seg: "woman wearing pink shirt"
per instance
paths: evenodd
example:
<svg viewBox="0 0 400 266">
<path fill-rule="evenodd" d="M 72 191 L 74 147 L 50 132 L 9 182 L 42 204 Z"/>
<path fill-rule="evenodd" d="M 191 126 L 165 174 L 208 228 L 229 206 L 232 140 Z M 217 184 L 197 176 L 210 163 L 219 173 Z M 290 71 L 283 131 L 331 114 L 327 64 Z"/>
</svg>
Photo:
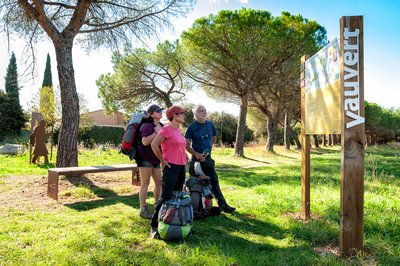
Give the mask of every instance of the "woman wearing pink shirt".
<svg viewBox="0 0 400 266">
<path fill-rule="evenodd" d="M 152 218 L 151 227 L 151 238 L 157 238 L 158 234 L 157 228 L 158 226 L 158 213 L 163 203 L 170 199 L 173 194 L 173 191 L 182 191 L 185 180 L 186 169 L 185 169 L 188 159 L 186 152 L 186 141 L 181 132 L 180 126 L 185 120 L 184 115 L 185 109 L 178 106 L 171 106 L 166 112 L 167 119 L 170 121 L 169 125 L 164 126 L 158 133 L 152 142 L 151 145 L 155 155 L 159 158 L 163 174 L 162 179 L 162 185 L 161 196 L 155 205 L 155 211 Z"/>
</svg>

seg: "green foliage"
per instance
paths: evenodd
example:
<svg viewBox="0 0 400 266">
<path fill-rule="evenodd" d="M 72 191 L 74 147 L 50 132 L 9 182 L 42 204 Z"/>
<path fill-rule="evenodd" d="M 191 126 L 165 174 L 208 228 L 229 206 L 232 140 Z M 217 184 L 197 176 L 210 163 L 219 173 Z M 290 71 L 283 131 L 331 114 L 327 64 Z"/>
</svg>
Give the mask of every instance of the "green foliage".
<svg viewBox="0 0 400 266">
<path fill-rule="evenodd" d="M 82 143 L 84 147 L 88 148 L 92 148 L 96 145 L 105 144 L 111 144 L 117 147 L 121 144 L 122 137 L 125 129 L 119 127 L 103 126 L 92 126 L 90 127 L 85 127 L 79 128 L 78 135 L 78 143 Z M 53 137 L 54 143 L 58 142 L 59 133 L 59 129 L 56 129 Z"/>
<path fill-rule="evenodd" d="M 78 141 L 83 142 L 86 147 L 92 147 L 93 144 L 112 144 L 117 147 L 121 144 L 121 140 L 125 129 L 118 127 L 104 127 L 94 126 L 89 128 L 84 128 L 80 130 L 80 133 L 78 133 Z"/>
<path fill-rule="evenodd" d="M 12 136 L 16 136 L 20 132 L 21 128 L 25 126 L 26 119 L 19 101 L 19 93 L 18 76 L 17 69 L 16 58 L 14 53 L 12 53 L 7 70 L 5 78 L 5 88 L 6 94 L 0 89 L 0 141 L 6 137 L 7 135 Z"/>
<path fill-rule="evenodd" d="M 45 66 L 44 76 L 43 80 L 42 87 L 53 87 L 52 79 L 51 64 L 50 60 L 50 56 L 51 55 L 47 54 L 46 67 Z"/>
<path fill-rule="evenodd" d="M 162 27 L 171 27 L 170 17 L 179 17 L 190 11 L 196 1 L 190 0 L 175 0 L 121 1 L 44 1 L 36 2 L 28 1 L 6 0 L 0 6 L 0 25 L 9 39 L 13 39 L 12 34 L 26 40 L 26 51 L 35 51 L 33 45 L 44 38 L 51 40 L 55 49 L 59 73 L 63 112 L 70 115 L 63 117 L 62 126 L 64 134 L 60 137 L 58 145 L 59 151 L 57 161 L 57 166 L 74 166 L 78 165 L 77 156 L 76 134 L 79 126 L 79 104 L 74 77 L 74 70 L 72 56 L 73 45 L 78 42 L 88 48 L 89 51 L 103 45 L 113 49 L 117 47 L 130 46 L 133 40 L 140 41 L 147 37 L 154 37 Z M 31 56 L 33 64 L 35 57 Z"/>
<path fill-rule="evenodd" d="M 400 113 L 399 109 L 397 110 L 384 108 L 376 104 L 365 101 L 365 127 L 368 144 L 387 143 L 391 141 L 398 141 L 400 138 Z"/>
<path fill-rule="evenodd" d="M 0 146 L 7 144 L 20 144 L 26 146 L 24 147 L 28 147 L 30 139 L 30 131 L 31 130 L 23 129 L 17 134 L 16 134 L 4 136 L 1 138 L 0 139 Z M 1 131 L 0 134 L 1 136 Z"/>
<path fill-rule="evenodd" d="M 15 97 L 10 97 L 0 90 L 0 141 L 7 136 L 14 136 L 18 135 L 21 130 L 25 125 L 26 119 L 20 106 Z"/>
<path fill-rule="evenodd" d="M 60 178 L 60 198 L 58 202 L 44 196 L 47 169 L 28 163 L 28 156 L 0 156 L 0 217 L 0 265 L 40 265 L 44 264 L 61 265 L 350 265 L 399 265 L 400 251 L 399 247 L 400 205 L 398 198 L 400 186 L 398 160 L 398 147 L 366 148 L 364 212 L 364 251 L 349 259 L 338 258 L 334 252 L 338 250 L 340 230 L 340 148 L 312 149 L 311 209 L 312 219 L 305 221 L 298 218 L 301 203 L 300 156 L 297 151 L 285 151 L 283 147 L 277 147 L 275 153 L 268 153 L 261 147 L 246 147 L 247 158 L 234 157 L 231 148 L 214 148 L 213 152 L 221 187 L 228 203 L 238 208 L 234 215 L 223 214 L 194 222 L 195 234 L 183 243 L 170 243 L 149 238 L 149 221 L 139 217 L 138 188 L 126 185 L 130 183 L 130 173 L 120 176 L 115 172 L 76 178 Z M 127 156 L 118 155 L 117 151 L 81 150 L 79 160 L 81 165 L 97 165 L 127 163 Z M 150 206 L 153 202 L 153 197 L 150 193 L 147 201 Z"/>
<path fill-rule="evenodd" d="M 265 141 L 267 137 L 267 119 L 266 119 L 264 114 L 263 114 L 256 108 L 251 107 L 248 109 L 247 118 L 247 122 L 250 129 L 254 131 L 256 137 L 260 142 L 261 140 Z"/>
<path fill-rule="evenodd" d="M 45 86 L 47 87 L 42 87 L 40 90 L 40 105 L 39 103 L 40 108 L 39 108 L 41 115 L 42 113 L 43 118 L 46 122 L 46 124 L 50 125 L 54 125 L 55 123 L 55 109 L 54 92 L 52 87 L 49 87 Z"/>
<path fill-rule="evenodd" d="M 327 43 L 326 30 L 316 22 L 304 18 L 300 15 L 292 15 L 286 11 L 279 16 L 274 17 L 268 11 L 248 9 L 234 10 L 236 11 L 222 10 L 216 15 L 211 15 L 196 20 L 192 27 L 181 35 L 187 61 L 186 70 L 191 78 L 202 85 L 210 97 L 224 101 L 228 100 L 241 104 L 241 113 L 247 110 L 248 105 L 258 108 L 264 115 L 263 119 L 268 121 L 272 126 L 268 127 L 268 136 L 274 136 L 278 124 L 285 111 L 290 109 L 291 113 L 295 113 L 294 106 L 299 110 L 298 99 L 299 58 L 304 54 L 311 54 Z M 237 151 L 243 140 L 246 117 L 240 115 L 237 137 Z M 272 137 L 268 143 L 269 147 L 274 145 Z M 241 155 L 239 150 L 237 155 Z"/>
<path fill-rule="evenodd" d="M 182 107 L 186 109 L 186 112 L 184 113 L 185 119 L 185 121 L 182 126 L 184 127 L 182 128 L 187 128 L 195 119 L 193 111 L 194 105 L 195 104 L 186 103 L 188 104 L 183 104 Z"/>
<path fill-rule="evenodd" d="M 152 51 L 142 48 L 138 48 L 132 51 L 126 50 L 124 55 L 117 52 L 113 54 L 112 59 L 114 74 L 102 74 L 96 82 L 99 89 L 99 96 L 102 100 L 103 105 L 107 111 L 117 110 L 122 108 L 129 112 L 133 112 L 152 102 L 159 102 L 162 106 L 171 107 L 172 103 L 178 101 L 184 96 L 188 86 L 183 80 L 183 59 L 181 54 L 179 41 L 172 42 L 166 41 L 163 43 L 158 44 L 156 50 Z"/>
<path fill-rule="evenodd" d="M 214 113 L 209 114 L 208 119 L 213 122 L 216 128 L 217 132 L 217 144 L 221 143 L 221 136 L 222 138 L 222 143 L 228 145 L 233 145 L 236 139 L 237 123 L 237 119 L 234 115 L 227 113 L 212 112 Z M 254 141 L 254 132 L 246 126 L 245 137 L 245 143 L 248 143 Z"/>
<path fill-rule="evenodd" d="M 19 104 L 19 94 L 18 75 L 17 69 L 16 58 L 14 52 L 13 52 L 10 59 L 5 78 L 5 90 L 8 96 L 14 98 L 18 101 L 18 106 Z"/>
</svg>

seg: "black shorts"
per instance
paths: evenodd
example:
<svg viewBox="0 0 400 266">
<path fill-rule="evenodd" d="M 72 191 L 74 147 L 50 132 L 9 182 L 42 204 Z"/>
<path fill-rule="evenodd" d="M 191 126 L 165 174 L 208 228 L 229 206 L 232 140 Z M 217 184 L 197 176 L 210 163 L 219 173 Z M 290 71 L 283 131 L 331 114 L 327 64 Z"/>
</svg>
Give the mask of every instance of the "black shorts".
<svg viewBox="0 0 400 266">
<path fill-rule="evenodd" d="M 136 162 L 138 167 L 149 168 L 153 168 L 160 169 L 160 163 L 156 164 L 154 164 L 145 160 L 137 160 Z"/>
</svg>

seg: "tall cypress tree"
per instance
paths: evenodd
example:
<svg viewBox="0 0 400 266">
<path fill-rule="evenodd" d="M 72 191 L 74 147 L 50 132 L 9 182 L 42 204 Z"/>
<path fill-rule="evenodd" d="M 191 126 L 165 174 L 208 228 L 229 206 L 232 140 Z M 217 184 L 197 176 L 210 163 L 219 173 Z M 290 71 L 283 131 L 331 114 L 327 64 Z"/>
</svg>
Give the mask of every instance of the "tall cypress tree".
<svg viewBox="0 0 400 266">
<path fill-rule="evenodd" d="M 47 55 L 46 65 L 44 73 L 44 77 L 42 85 L 42 87 L 48 87 L 52 88 L 53 86 L 52 81 L 52 77 L 51 66 L 49 52 Z"/>
<path fill-rule="evenodd" d="M 14 53 L 12 53 L 5 77 L 5 85 L 6 95 L 3 95 L 2 99 L 3 98 L 1 106 L 2 111 L 2 116 L 1 123 L 4 123 L 3 131 L 2 133 L 6 135 L 9 134 L 14 134 L 18 133 L 25 124 L 26 120 L 24 116 L 22 108 L 20 104 L 19 97 L 19 93 L 18 76 L 17 69 L 16 58 Z"/>
<path fill-rule="evenodd" d="M 16 58 L 14 52 L 13 52 L 10 59 L 5 78 L 5 86 L 6 92 L 9 97 L 15 98 L 18 102 L 19 105 L 19 91 L 18 78 L 17 69 Z"/>
<path fill-rule="evenodd" d="M 54 125 L 54 94 L 52 80 L 52 76 L 50 59 L 49 52 L 47 55 L 46 65 L 44 73 L 44 78 L 43 80 L 42 87 L 40 90 L 40 101 L 39 108 L 42 115 L 48 125 Z"/>
</svg>

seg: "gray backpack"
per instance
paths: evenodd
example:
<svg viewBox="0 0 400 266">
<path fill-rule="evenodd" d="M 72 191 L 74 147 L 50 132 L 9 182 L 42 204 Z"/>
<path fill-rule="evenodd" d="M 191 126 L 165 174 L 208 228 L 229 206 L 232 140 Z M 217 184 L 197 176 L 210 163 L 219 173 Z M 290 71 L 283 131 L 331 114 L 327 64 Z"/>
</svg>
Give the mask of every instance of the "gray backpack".
<svg viewBox="0 0 400 266">
<path fill-rule="evenodd" d="M 201 164 L 199 162 L 195 162 L 194 167 L 195 172 L 197 176 L 193 176 L 188 179 L 185 183 L 186 191 L 189 191 L 192 203 L 194 215 L 194 219 L 197 220 L 206 218 L 208 216 L 212 216 L 220 214 L 220 209 L 217 207 L 213 207 L 213 200 L 214 196 L 211 189 L 210 177 L 207 176 L 206 177 L 201 168 Z"/>
<path fill-rule="evenodd" d="M 191 233 L 193 220 L 193 210 L 191 202 L 191 197 L 187 192 L 179 191 L 174 191 L 171 199 L 164 203 L 161 208 L 158 217 L 159 223 L 158 227 L 158 231 L 161 239 L 169 241 L 176 241 L 185 240 L 190 233 Z"/>
<path fill-rule="evenodd" d="M 212 200 L 214 196 L 211 191 L 210 180 L 209 182 L 209 177 L 204 178 L 196 177 L 191 177 L 185 182 L 186 188 L 190 194 L 194 215 L 195 220 L 203 219 L 210 215 L 213 209 L 213 204 Z"/>
</svg>

